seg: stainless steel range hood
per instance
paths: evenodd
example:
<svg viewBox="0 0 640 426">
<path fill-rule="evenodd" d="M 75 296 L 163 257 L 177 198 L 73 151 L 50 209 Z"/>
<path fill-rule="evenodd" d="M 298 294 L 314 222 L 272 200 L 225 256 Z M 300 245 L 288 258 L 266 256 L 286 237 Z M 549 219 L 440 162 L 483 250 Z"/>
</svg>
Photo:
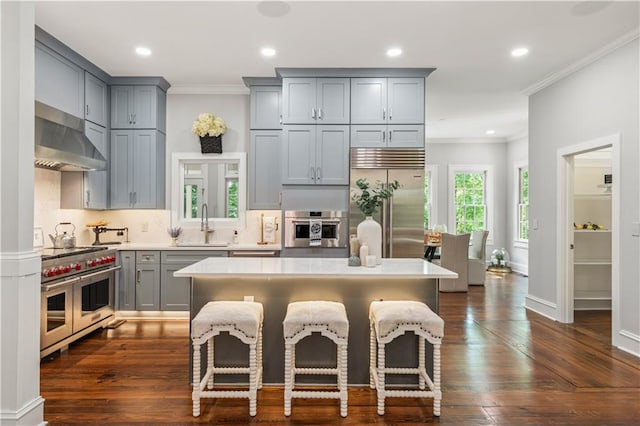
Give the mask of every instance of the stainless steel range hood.
<svg viewBox="0 0 640 426">
<path fill-rule="evenodd" d="M 35 101 L 35 166 L 50 169 L 62 171 L 75 171 L 104 170 L 106 166 L 106 160 L 98 150 L 84 134 L 84 120 L 42 103 Z"/>
</svg>

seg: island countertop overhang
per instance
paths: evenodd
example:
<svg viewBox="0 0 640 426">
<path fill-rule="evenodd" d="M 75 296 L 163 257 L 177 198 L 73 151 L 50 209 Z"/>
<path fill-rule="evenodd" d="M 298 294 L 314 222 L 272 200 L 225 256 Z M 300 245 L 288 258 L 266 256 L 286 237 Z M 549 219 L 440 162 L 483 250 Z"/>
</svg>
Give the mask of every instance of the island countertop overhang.
<svg viewBox="0 0 640 426">
<path fill-rule="evenodd" d="M 349 267 L 346 258 L 211 258 L 205 259 L 174 272 L 174 277 L 204 277 L 213 275 L 246 276 L 262 276 L 266 275 L 281 276 L 315 276 L 330 277 L 334 276 L 343 278 L 356 277 L 387 278 L 395 277 L 412 278 L 454 279 L 458 277 L 456 273 L 421 259 L 383 259 L 382 264 L 375 267 Z"/>
</svg>

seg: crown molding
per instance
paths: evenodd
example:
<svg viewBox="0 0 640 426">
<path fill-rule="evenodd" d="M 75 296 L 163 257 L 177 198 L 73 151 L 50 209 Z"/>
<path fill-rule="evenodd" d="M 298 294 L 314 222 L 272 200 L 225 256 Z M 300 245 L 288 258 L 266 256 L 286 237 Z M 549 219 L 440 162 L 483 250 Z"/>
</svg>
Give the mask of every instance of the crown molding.
<svg viewBox="0 0 640 426">
<path fill-rule="evenodd" d="M 574 73 L 610 53 L 630 42 L 636 39 L 640 36 L 640 29 L 637 28 L 633 30 L 581 59 L 558 71 L 551 74 L 539 81 L 525 88 L 522 92 L 525 96 L 530 96 L 569 75 Z"/>
<path fill-rule="evenodd" d="M 507 143 L 506 138 L 473 138 L 456 137 L 452 138 L 426 138 L 426 145 L 433 144 L 479 144 L 502 143 Z"/>
<path fill-rule="evenodd" d="M 509 143 L 516 142 L 523 140 L 528 140 L 528 129 L 522 131 L 515 134 L 511 135 L 507 138 L 507 142 Z"/>
<path fill-rule="evenodd" d="M 199 85 L 179 84 L 175 84 L 168 90 L 167 94 L 177 94 L 200 95 L 249 95 L 249 89 L 241 84 L 203 84 Z"/>
</svg>

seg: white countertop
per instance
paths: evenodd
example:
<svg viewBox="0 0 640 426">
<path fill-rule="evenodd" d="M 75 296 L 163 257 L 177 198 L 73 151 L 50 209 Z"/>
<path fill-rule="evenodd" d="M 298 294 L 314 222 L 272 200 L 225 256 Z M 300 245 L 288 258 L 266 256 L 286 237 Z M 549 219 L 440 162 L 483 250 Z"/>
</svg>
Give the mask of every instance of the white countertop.
<svg viewBox="0 0 640 426">
<path fill-rule="evenodd" d="M 266 251 L 281 250 L 281 244 L 268 244 L 264 245 L 252 244 L 230 244 L 226 246 L 202 245 L 197 245 L 197 243 L 190 245 L 186 243 L 181 243 L 177 246 L 174 246 L 169 243 L 121 243 L 123 244 L 109 245 L 108 247 L 113 249 L 122 250 L 161 250 L 166 251 L 170 250 L 187 251 L 232 251 L 236 250 L 241 251 Z"/>
<path fill-rule="evenodd" d="M 448 270 L 432 263 L 419 259 L 383 259 L 382 264 L 375 267 L 349 267 L 347 258 L 208 258 L 174 272 L 174 277 L 199 277 L 228 275 L 233 276 L 276 275 L 307 275 L 329 277 L 333 276 L 344 277 L 356 277 L 360 276 L 377 277 L 431 278 L 454 279 L 458 277 L 457 273 Z"/>
</svg>

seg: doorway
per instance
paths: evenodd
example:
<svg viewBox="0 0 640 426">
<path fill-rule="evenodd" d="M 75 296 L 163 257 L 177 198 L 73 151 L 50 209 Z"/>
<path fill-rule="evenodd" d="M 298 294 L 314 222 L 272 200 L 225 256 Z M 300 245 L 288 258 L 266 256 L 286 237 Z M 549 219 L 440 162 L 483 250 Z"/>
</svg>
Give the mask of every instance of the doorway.
<svg viewBox="0 0 640 426">
<path fill-rule="evenodd" d="M 558 154 L 557 243 L 558 263 L 557 273 L 558 321 L 566 323 L 574 323 L 574 309 L 611 309 L 611 327 L 613 336 L 619 329 L 619 250 L 619 190 L 614 179 L 619 176 L 620 164 L 619 147 L 620 135 L 616 134 L 559 149 Z M 589 162 L 603 167 L 597 170 L 585 171 L 580 169 Z M 591 174 L 597 175 L 601 171 L 610 171 L 610 173 L 602 173 L 602 182 L 596 184 L 593 176 L 586 178 Z M 610 176 L 612 184 L 605 183 L 605 174 Z M 593 159 L 600 156 L 600 160 Z"/>
</svg>

